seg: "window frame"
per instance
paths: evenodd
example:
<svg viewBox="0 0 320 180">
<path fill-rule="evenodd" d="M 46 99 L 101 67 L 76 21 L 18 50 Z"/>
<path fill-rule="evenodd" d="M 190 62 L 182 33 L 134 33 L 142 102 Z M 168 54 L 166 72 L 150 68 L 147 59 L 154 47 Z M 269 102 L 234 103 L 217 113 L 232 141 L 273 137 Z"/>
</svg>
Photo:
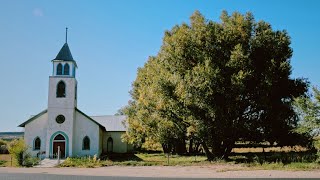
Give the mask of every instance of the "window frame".
<svg viewBox="0 0 320 180">
<path fill-rule="evenodd" d="M 59 62 L 56 68 L 57 72 L 56 71 L 56 75 L 64 75 L 62 74 L 63 72 L 63 65 L 60 63 Z"/>
<path fill-rule="evenodd" d="M 41 148 L 41 140 L 39 136 L 38 136 L 34 138 L 33 149 L 34 150 L 40 150 Z M 36 146 L 38 143 L 39 143 L 39 146 Z M 39 141 L 37 144 L 37 140 L 39 140 Z"/>
<path fill-rule="evenodd" d="M 57 124 L 63 124 L 65 121 L 66 119 L 64 115 L 60 114 L 58 116 L 56 116 L 56 119 L 55 119 Z M 60 119 L 60 118 L 63 118 L 63 121 L 61 122 L 60 120 L 62 120 L 62 119 Z M 59 119 L 58 119 L 59 118 Z M 59 122 L 58 121 L 59 121 Z"/>
<path fill-rule="evenodd" d="M 86 135 L 83 139 L 82 144 L 82 150 L 90 150 L 90 138 L 87 136 Z"/>
<path fill-rule="evenodd" d="M 64 66 L 63 71 L 63 75 L 70 75 L 70 66 L 67 62 Z"/>
<path fill-rule="evenodd" d="M 61 81 L 58 82 L 56 88 L 56 97 L 59 98 L 65 98 L 66 96 L 66 83 L 65 82 L 61 80 Z M 60 91 L 64 91 L 65 92 L 60 92 L 59 85 L 62 84 L 65 86 L 63 87 L 64 89 Z M 63 94 L 60 94 L 61 93 Z"/>
</svg>

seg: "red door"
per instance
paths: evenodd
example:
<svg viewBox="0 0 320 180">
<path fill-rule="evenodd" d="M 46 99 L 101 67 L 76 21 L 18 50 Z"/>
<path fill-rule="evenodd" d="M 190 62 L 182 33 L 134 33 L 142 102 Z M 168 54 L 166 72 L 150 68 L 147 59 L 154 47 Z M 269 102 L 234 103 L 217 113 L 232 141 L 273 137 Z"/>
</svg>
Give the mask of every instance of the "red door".
<svg viewBox="0 0 320 180">
<path fill-rule="evenodd" d="M 58 152 L 58 146 L 60 146 L 60 158 L 65 158 L 65 142 L 53 142 L 53 152 L 54 156 L 56 156 L 57 158 Z"/>
</svg>

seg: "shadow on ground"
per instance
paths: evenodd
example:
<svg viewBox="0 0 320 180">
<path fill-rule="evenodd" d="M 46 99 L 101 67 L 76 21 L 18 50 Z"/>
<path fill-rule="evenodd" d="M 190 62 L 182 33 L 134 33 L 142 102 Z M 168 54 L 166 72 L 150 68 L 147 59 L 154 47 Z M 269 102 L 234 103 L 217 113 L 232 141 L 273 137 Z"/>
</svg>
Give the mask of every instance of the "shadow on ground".
<svg viewBox="0 0 320 180">
<path fill-rule="evenodd" d="M 229 156 L 229 161 L 233 161 L 237 163 L 250 163 L 257 162 L 261 164 L 266 163 L 278 163 L 280 162 L 284 164 L 287 164 L 295 162 L 315 162 L 317 158 L 316 152 L 309 150 L 311 151 L 299 152 L 265 152 L 249 153 L 251 152 L 245 153 L 232 153 L 230 157 Z"/>
</svg>

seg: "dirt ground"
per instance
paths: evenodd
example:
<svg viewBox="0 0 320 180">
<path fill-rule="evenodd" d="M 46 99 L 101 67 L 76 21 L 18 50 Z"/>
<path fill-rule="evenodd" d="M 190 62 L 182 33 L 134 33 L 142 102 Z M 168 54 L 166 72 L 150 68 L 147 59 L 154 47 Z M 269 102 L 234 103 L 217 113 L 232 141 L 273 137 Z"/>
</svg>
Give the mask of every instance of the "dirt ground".
<svg viewBox="0 0 320 180">
<path fill-rule="evenodd" d="M 185 167 L 179 166 L 144 166 L 132 167 L 114 166 L 98 168 L 10 168 L 6 167 L 0 168 L 0 173 L 35 173 L 54 174 L 75 175 L 98 176 L 118 176 L 141 177 L 154 177 L 191 178 L 242 178 L 246 177 L 257 178 L 320 178 L 320 170 L 310 171 L 290 171 L 268 170 L 256 170 L 244 169 L 239 166 L 221 165 L 212 165 L 208 166 L 189 166 Z"/>
</svg>

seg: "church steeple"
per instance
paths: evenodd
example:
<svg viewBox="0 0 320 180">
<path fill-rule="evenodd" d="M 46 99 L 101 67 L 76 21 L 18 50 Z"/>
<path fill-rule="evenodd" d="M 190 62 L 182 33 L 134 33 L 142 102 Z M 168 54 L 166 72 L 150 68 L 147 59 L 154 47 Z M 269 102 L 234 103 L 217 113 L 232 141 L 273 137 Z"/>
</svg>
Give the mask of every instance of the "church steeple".
<svg viewBox="0 0 320 180">
<path fill-rule="evenodd" d="M 73 57 L 72 56 L 71 52 L 67 43 L 68 42 L 66 42 L 61 49 L 54 60 L 58 60 L 69 61 L 74 61 Z"/>
<path fill-rule="evenodd" d="M 66 40 L 65 38 L 66 41 L 62 48 L 60 50 L 58 54 L 54 60 L 72 61 L 74 61 L 74 60 L 71 53 L 70 49 L 67 42 L 68 34 L 68 28 L 66 28 L 66 38 L 65 36 Z"/>
<path fill-rule="evenodd" d="M 53 64 L 53 76 L 68 76 L 75 77 L 76 70 L 77 66 L 76 61 L 74 60 L 67 42 L 68 32 L 68 28 L 66 28 L 66 41 L 65 43 L 60 50 L 55 59 L 52 60 Z"/>
</svg>

